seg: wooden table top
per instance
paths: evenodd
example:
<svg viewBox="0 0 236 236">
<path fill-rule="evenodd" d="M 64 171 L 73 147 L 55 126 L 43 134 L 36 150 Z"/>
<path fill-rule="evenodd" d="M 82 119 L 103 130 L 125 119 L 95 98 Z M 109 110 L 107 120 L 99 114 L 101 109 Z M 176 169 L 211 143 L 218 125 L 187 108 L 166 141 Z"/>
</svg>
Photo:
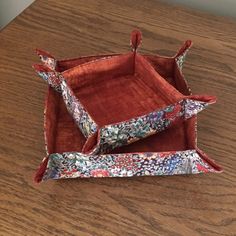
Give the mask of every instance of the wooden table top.
<svg viewBox="0 0 236 236">
<path fill-rule="evenodd" d="M 0 184 L 1 188 L 0 201 L 0 235 L 130 235 L 148 236 L 153 235 L 236 235 L 236 162 L 235 149 L 236 127 L 235 123 L 236 53 L 236 21 L 162 3 L 158 1 L 124 0 L 118 1 L 86 0 L 75 1 L 41 0 L 34 3 L 0 32 Z M 30 65 L 39 61 L 33 51 L 37 47 L 47 50 L 59 58 L 106 53 L 125 52 L 129 50 L 129 36 L 131 29 L 138 27 L 143 33 L 143 44 L 140 51 L 144 53 L 158 53 L 169 56 L 174 54 L 184 40 L 192 39 L 194 43 L 184 69 L 185 75 L 194 93 L 209 93 L 218 97 L 218 102 L 199 115 L 198 134 L 199 147 L 224 168 L 224 173 L 191 176 L 151 177 L 111 179 L 82 179 L 50 181 L 38 185 L 32 182 L 32 176 L 45 154 L 43 132 L 44 97 L 48 86 L 36 76 Z"/>
</svg>

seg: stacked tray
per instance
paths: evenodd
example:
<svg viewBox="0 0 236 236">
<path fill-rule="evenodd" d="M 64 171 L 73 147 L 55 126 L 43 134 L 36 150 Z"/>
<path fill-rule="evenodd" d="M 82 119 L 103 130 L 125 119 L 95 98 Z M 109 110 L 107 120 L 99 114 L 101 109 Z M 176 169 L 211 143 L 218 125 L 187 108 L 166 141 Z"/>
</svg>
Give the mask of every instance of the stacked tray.
<svg viewBox="0 0 236 236">
<path fill-rule="evenodd" d="M 94 56 L 62 60 L 57 60 L 50 54 L 41 50 L 36 50 L 43 64 L 37 64 L 33 66 L 37 72 L 49 85 L 45 106 L 45 138 L 47 154 L 40 166 L 35 177 L 36 183 L 42 180 L 51 179 L 85 177 L 118 177 L 156 175 L 191 174 L 206 172 L 218 172 L 222 169 L 197 147 L 196 136 L 196 114 L 215 102 L 215 97 L 207 95 L 192 95 L 182 72 L 182 68 L 185 56 L 192 44 L 188 39 L 174 57 L 163 57 L 156 55 L 142 55 L 136 52 L 141 42 L 141 33 L 136 30 L 131 33 L 131 39 L 132 53 Z"/>
</svg>

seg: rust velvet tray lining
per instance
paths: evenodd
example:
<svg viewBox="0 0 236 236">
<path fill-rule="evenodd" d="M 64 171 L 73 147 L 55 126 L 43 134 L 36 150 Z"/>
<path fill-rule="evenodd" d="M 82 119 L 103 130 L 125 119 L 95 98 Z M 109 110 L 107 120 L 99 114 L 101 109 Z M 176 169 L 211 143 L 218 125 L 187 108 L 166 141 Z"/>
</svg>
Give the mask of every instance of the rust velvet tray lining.
<svg viewBox="0 0 236 236">
<path fill-rule="evenodd" d="M 156 72 L 145 58 L 140 55 L 134 57 L 135 53 L 129 53 L 118 57 L 115 56 L 105 59 L 98 60 L 80 65 L 63 72 L 63 74 L 76 96 L 82 103 L 88 112 L 100 127 L 102 126 L 119 122 L 151 112 L 159 108 L 162 108 L 181 99 L 182 95 L 174 89 L 170 88 L 169 84 L 164 82 L 162 77 Z M 134 58 L 135 58 L 135 71 L 131 70 Z M 167 93 L 163 92 L 167 90 Z"/>
</svg>

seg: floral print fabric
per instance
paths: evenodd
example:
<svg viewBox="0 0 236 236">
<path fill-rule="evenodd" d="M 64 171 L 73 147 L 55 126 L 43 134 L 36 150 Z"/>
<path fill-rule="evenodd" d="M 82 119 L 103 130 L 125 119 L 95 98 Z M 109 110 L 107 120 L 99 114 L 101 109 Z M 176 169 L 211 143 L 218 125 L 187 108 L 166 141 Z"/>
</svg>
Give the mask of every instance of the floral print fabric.
<svg viewBox="0 0 236 236">
<path fill-rule="evenodd" d="M 93 134 L 97 131 L 97 126 L 96 124 L 89 114 L 75 96 L 72 91 L 67 85 L 64 79 L 61 84 L 62 93 L 63 99 L 69 112 L 72 116 L 74 118 L 75 122 L 80 129 L 84 136 L 87 138 Z"/>
<path fill-rule="evenodd" d="M 117 154 L 95 155 L 87 155 L 77 152 L 55 153 L 50 155 L 45 173 L 44 172 L 43 180 L 52 179 L 71 178 L 106 177 L 121 177 L 144 176 L 166 175 L 187 174 L 194 174 L 206 172 L 215 172 L 215 170 L 206 162 L 202 160 L 196 150 L 188 150 L 184 151 L 155 153 L 135 153 Z"/>
<path fill-rule="evenodd" d="M 57 63 L 56 59 L 47 52 L 37 49 L 36 48 L 36 52 L 40 58 L 40 59 L 43 63 L 45 65 L 52 70 L 55 70 L 57 65 Z"/>
<path fill-rule="evenodd" d="M 44 71 L 40 71 L 36 70 L 40 77 L 41 77 L 51 86 L 57 91 L 61 93 L 66 106 L 68 111 L 72 116 L 73 117 L 76 124 L 80 129 L 83 134 L 86 138 L 93 134 L 97 131 L 97 126 L 89 114 L 75 96 L 70 88 L 67 84 L 65 80 L 59 72 L 53 71 L 46 72 Z"/>
<path fill-rule="evenodd" d="M 195 115 L 206 107 L 209 103 L 197 101 L 189 99 L 184 99 L 179 102 L 173 105 L 167 106 L 166 108 L 152 112 L 143 116 L 131 119 L 127 121 L 111 125 L 108 125 L 100 129 L 100 142 L 91 153 L 95 154 L 100 153 L 105 153 L 117 147 L 129 144 L 138 140 L 144 138 L 162 131 L 169 127 L 180 118 L 187 119 Z"/>
<path fill-rule="evenodd" d="M 187 49 L 184 53 L 176 58 L 175 59 L 177 65 L 180 71 L 182 71 L 183 65 L 188 51 Z"/>
<path fill-rule="evenodd" d="M 187 40 L 183 45 L 177 54 L 176 58 L 175 56 L 175 61 L 180 71 L 182 71 L 183 65 L 186 58 L 186 56 L 192 45 L 192 42 L 189 40 Z"/>
</svg>

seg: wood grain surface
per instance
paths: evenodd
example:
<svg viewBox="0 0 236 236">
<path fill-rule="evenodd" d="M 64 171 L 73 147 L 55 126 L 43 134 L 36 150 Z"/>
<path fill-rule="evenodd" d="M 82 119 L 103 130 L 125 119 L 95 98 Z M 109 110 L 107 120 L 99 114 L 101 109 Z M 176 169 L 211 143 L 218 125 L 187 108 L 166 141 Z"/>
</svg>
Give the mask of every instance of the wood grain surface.
<svg viewBox="0 0 236 236">
<path fill-rule="evenodd" d="M 236 235 L 236 158 L 235 154 L 236 124 L 236 95 L 236 21 L 165 4 L 158 1 L 128 0 L 113 1 L 91 0 L 38 0 L 0 32 L 0 208 L 0 235 L 102 235 L 139 235 L 143 236 L 158 235 L 205 235 L 209 236 L 222 235 Z M 174 55 L 184 39 L 192 39 L 194 43 L 184 69 L 185 75 L 194 93 L 209 93 L 218 97 L 218 102 L 199 115 L 198 136 L 199 146 L 224 168 L 224 173 L 190 176 L 125 178 L 117 179 L 82 179 L 51 181 L 38 185 L 33 183 L 32 176 L 45 154 L 43 134 L 43 117 L 44 101 L 47 85 L 37 77 L 31 67 L 32 63 L 39 62 L 33 51 L 37 47 L 47 50 L 59 58 L 106 53 L 125 52 L 129 50 L 129 33 L 135 26 L 143 31 L 143 43 L 140 52 L 153 54 L 158 53 L 169 56 Z"/>
</svg>

